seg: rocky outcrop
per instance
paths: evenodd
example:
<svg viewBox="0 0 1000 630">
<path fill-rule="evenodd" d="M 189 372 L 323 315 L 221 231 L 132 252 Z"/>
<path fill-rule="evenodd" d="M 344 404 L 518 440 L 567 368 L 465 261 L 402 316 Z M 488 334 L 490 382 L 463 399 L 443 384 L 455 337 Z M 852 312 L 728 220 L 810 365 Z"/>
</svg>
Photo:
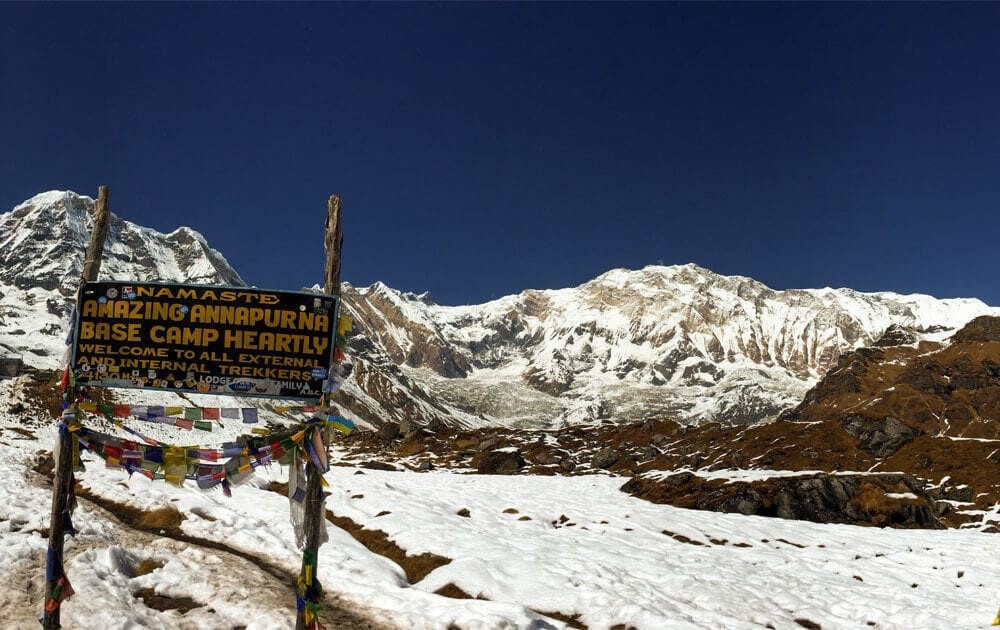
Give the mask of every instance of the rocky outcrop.
<svg viewBox="0 0 1000 630">
<path fill-rule="evenodd" d="M 842 422 L 845 429 L 860 440 L 862 449 L 880 458 L 891 456 L 898 447 L 921 433 L 932 434 L 938 433 L 954 437 L 1000 438 L 1000 323 L 999 317 L 976 317 L 945 342 L 922 341 L 918 343 L 859 349 L 843 355 L 837 365 L 807 394 L 796 408 L 782 414 L 782 419 Z"/>
<path fill-rule="evenodd" d="M 798 477 L 773 478 L 750 482 L 739 482 L 705 479 L 691 473 L 680 473 L 660 479 L 637 477 L 623 485 L 621 490 L 647 500 L 689 508 L 828 523 L 938 529 L 944 528 L 936 516 L 936 508 L 920 482 L 912 476 L 896 474 L 872 475 L 817 475 Z"/>
<path fill-rule="evenodd" d="M 1000 342 L 1000 317 L 988 316 L 981 316 L 973 319 L 954 335 L 953 340 L 954 343 L 981 343 Z"/>
<path fill-rule="evenodd" d="M 874 347 L 888 347 L 913 344 L 917 342 L 918 338 L 915 332 L 902 326 L 893 323 L 872 345 Z"/>
<path fill-rule="evenodd" d="M 610 468 L 620 460 L 620 455 L 614 448 L 604 448 L 594 454 L 591 460 L 591 466 L 596 469 L 606 469 Z"/>
<path fill-rule="evenodd" d="M 903 446 L 911 442 L 922 432 L 918 429 L 913 428 L 894 418 L 888 417 L 878 420 L 874 420 L 857 415 L 847 416 L 843 422 L 844 429 L 858 440 L 858 448 L 878 458 L 885 458 L 894 454 Z"/>
<path fill-rule="evenodd" d="M 516 449 L 504 449 L 491 451 L 485 454 L 480 461 L 477 470 L 480 474 L 503 475 L 510 475 L 518 473 L 525 465 L 525 461 L 520 451 Z"/>
</svg>

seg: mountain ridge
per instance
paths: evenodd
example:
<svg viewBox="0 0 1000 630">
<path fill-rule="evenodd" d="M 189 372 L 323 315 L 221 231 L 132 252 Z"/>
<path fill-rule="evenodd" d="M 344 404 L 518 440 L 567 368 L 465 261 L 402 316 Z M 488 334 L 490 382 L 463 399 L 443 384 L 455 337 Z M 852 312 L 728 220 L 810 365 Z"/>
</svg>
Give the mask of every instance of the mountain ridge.
<svg viewBox="0 0 1000 630">
<path fill-rule="evenodd" d="M 438 422 L 467 426 L 500 425 L 530 427 L 667 418 L 691 424 L 712 420 L 741 424 L 765 421 L 794 406 L 844 352 L 875 342 L 893 325 L 920 339 L 939 339 L 975 316 L 1000 313 L 975 298 L 939 299 L 919 294 L 863 293 L 848 289 L 774 289 L 746 276 L 723 276 L 693 264 L 611 270 L 577 287 L 527 290 L 477 305 L 437 306 L 428 294 L 403 293 L 380 282 L 362 288 L 342 284 L 345 310 L 358 323 L 349 340 L 355 372 L 344 391 L 345 406 L 358 418 L 376 427 L 390 421 L 412 428 Z M 0 217 L 0 351 L 28 353 L 28 361 L 54 368 L 88 236 L 93 200 L 67 190 L 38 194 Z M 113 216 L 101 275 L 105 277 L 245 285 L 237 271 L 194 230 L 183 226 L 166 235 Z"/>
<path fill-rule="evenodd" d="M 554 412 L 570 422 L 600 420 L 615 416 L 614 404 L 606 405 L 608 398 L 621 397 L 620 382 L 639 387 L 654 412 L 641 416 L 628 409 L 628 419 L 645 419 L 657 413 L 699 422 L 727 413 L 737 422 L 755 422 L 775 415 L 783 408 L 793 405 L 845 350 L 876 342 L 891 326 L 901 326 L 922 337 L 940 335 L 978 315 L 999 312 L 979 300 L 966 298 L 942 300 L 918 294 L 864 293 L 848 289 L 774 291 L 756 280 L 739 276 L 721 276 L 694 264 L 669 267 L 652 266 L 639 270 L 614 269 L 576 288 L 526 291 L 478 305 L 440 306 L 377 283 L 364 288 L 345 286 L 345 298 L 353 312 L 398 365 L 458 407 L 469 404 L 462 385 L 482 380 L 478 398 L 503 395 L 489 382 L 494 375 L 506 381 L 508 391 L 526 384 L 513 398 L 535 398 L 539 413 Z M 683 390 L 672 399 L 647 390 L 665 386 Z M 540 397 L 576 399 L 578 406 L 536 399 Z M 704 398 L 716 398 L 721 404 L 704 404 Z"/>
</svg>

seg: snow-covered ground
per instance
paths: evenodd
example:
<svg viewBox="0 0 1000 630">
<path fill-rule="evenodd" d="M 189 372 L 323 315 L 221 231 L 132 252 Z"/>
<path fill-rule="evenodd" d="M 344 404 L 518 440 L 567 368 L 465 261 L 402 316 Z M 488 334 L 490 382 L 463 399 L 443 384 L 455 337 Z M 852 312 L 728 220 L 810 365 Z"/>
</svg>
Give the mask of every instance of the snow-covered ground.
<svg viewBox="0 0 1000 630">
<path fill-rule="evenodd" d="M 829 628 L 965 628 L 989 626 L 1000 600 L 1000 552 L 992 536 L 978 532 L 874 529 L 692 511 L 647 503 L 618 491 L 624 480 L 613 476 L 547 477 L 466 475 L 447 472 L 388 472 L 335 466 L 329 473 L 329 509 L 370 529 L 380 529 L 411 555 L 430 552 L 453 560 L 411 586 L 399 565 L 369 551 L 345 531 L 329 525 L 330 541 L 320 550 L 320 579 L 336 601 L 390 628 L 562 628 L 565 624 L 536 611 L 574 615 L 587 627 L 688 628 L 799 628 L 798 618 Z M 291 585 L 229 553 L 129 529 L 96 505 L 82 499 L 73 520 L 80 534 L 67 540 L 67 573 L 78 594 L 62 606 L 65 628 L 290 627 L 294 620 Z M 294 575 L 300 562 L 284 497 L 266 489 L 270 481 L 285 481 L 287 471 L 276 465 L 262 470 L 228 499 L 219 491 L 201 492 L 193 484 L 180 488 L 104 467 L 101 461 L 87 454 L 88 471 L 77 475 L 82 484 L 101 497 L 148 510 L 174 505 L 186 516 L 179 529 L 188 536 L 214 541 Z M 0 564 L 0 627 L 35 628 L 40 611 L 46 541 L 38 531 L 48 527 L 50 495 L 40 476 L 28 471 L 38 449 L 49 448 L 56 434 L 53 425 L 28 426 L 5 411 L 14 383 L 0 380 Z M 184 614 L 151 610 L 134 593 L 146 586 L 165 596 L 190 598 L 204 604 Z M 164 565 L 143 576 L 129 578 L 129 567 L 149 557 Z M 433 593 L 449 583 L 480 599 L 453 599 Z M 26 427 L 38 439 L 13 431 L 11 427 Z"/>
</svg>

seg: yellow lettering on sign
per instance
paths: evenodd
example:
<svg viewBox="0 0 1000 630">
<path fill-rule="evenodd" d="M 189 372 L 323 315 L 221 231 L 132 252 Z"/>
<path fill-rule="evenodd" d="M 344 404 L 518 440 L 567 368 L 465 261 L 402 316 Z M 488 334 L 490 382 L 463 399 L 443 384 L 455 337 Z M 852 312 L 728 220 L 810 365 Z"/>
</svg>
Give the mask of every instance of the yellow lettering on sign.
<svg viewBox="0 0 1000 630">
<path fill-rule="evenodd" d="M 141 341 L 141 324 L 129 324 L 119 323 L 111 324 L 107 323 L 81 322 L 80 340 L 96 340 L 105 341 L 109 340 L 120 341 L 131 341 L 136 342 Z"/>
<path fill-rule="evenodd" d="M 158 344 L 206 346 L 218 340 L 219 336 L 219 331 L 207 328 L 167 327 L 158 325 L 150 328 L 150 339 Z"/>
</svg>

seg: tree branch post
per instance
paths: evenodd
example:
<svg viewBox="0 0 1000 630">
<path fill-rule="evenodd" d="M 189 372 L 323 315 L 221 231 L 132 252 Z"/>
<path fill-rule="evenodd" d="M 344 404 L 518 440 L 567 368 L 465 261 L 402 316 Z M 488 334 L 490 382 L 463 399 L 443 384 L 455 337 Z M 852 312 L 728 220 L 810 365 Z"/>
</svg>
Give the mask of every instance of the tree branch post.
<svg viewBox="0 0 1000 630">
<path fill-rule="evenodd" d="M 54 463 L 53 491 L 49 533 L 49 552 L 47 556 L 46 580 L 42 624 L 45 629 L 60 628 L 60 606 L 50 609 L 47 603 L 55 597 L 58 576 L 53 573 L 62 572 L 65 528 L 68 520 L 73 491 L 72 457 L 74 436 L 61 425 L 57 437 L 57 459 Z M 109 203 L 110 191 L 107 186 L 100 186 L 95 210 L 93 227 L 84 262 L 81 283 L 96 281 L 99 272 L 110 219 Z M 70 380 L 68 399 L 73 402 L 77 394 Z M 74 369 L 71 364 L 67 369 Z"/>
<path fill-rule="evenodd" d="M 305 529 L 306 550 L 312 550 L 315 554 L 312 571 L 315 580 L 318 570 L 318 551 L 321 544 L 324 528 L 325 516 L 323 507 L 324 499 L 321 479 L 323 473 L 315 466 L 307 466 L 307 474 L 304 523 Z M 340 297 L 341 254 L 343 237 L 342 231 L 341 200 L 340 195 L 332 195 L 328 201 L 328 211 L 325 228 L 324 243 L 326 255 L 324 292 L 328 294 Z M 296 620 L 296 630 L 305 630 L 306 624 L 304 611 L 298 610 Z M 302 573 L 305 573 L 307 561 L 303 558 Z M 339 325 L 335 320 L 333 327 Z"/>
</svg>

